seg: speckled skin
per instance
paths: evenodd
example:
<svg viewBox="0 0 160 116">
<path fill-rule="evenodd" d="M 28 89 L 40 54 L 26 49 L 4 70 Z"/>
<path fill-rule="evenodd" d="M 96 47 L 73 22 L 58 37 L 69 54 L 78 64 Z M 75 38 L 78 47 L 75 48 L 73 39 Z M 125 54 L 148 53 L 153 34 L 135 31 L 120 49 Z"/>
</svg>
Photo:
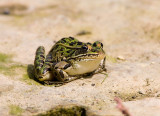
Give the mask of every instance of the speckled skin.
<svg viewBox="0 0 160 116">
<path fill-rule="evenodd" d="M 98 41 L 94 42 L 93 44 L 89 43 L 85 43 L 81 42 L 76 39 L 72 37 L 67 37 L 69 38 L 63 38 L 56 43 L 51 49 L 46 57 L 45 56 L 45 50 L 43 46 L 38 47 L 36 54 L 34 63 L 35 71 L 35 75 L 38 80 L 47 82 L 50 81 L 58 80 L 58 81 L 63 83 L 64 82 L 72 81 L 73 80 L 79 78 L 79 77 L 88 73 L 96 73 L 101 72 L 105 70 L 105 53 L 103 49 L 103 44 Z M 89 64 L 89 63 L 85 61 L 90 59 L 94 60 L 93 61 L 97 59 L 103 59 L 103 63 L 99 63 L 98 65 L 100 66 L 95 70 L 91 70 L 87 72 L 81 74 L 77 73 L 77 74 L 71 75 L 69 75 L 73 73 L 70 70 L 70 69 L 75 70 L 73 69 L 77 70 L 76 69 L 75 63 L 77 66 L 79 62 L 83 62 L 83 59 L 86 63 L 86 65 Z M 76 68 L 79 70 L 81 69 Z"/>
</svg>

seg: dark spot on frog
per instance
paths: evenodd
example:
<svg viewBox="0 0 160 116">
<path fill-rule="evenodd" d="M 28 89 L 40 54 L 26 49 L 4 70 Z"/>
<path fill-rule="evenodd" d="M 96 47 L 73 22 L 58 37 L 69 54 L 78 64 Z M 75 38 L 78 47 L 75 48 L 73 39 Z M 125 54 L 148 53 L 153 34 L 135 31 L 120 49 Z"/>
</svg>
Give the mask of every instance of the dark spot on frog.
<svg viewBox="0 0 160 116">
<path fill-rule="evenodd" d="M 51 71 L 51 68 L 46 69 L 49 71 Z"/>
<path fill-rule="evenodd" d="M 43 52 L 38 52 L 40 51 L 36 52 L 36 55 L 43 54 L 45 53 Z"/>
<path fill-rule="evenodd" d="M 55 49 L 56 47 L 56 50 L 59 46 L 60 45 L 56 45 Z M 53 51 L 52 49 L 51 51 Z"/>
<path fill-rule="evenodd" d="M 92 45 L 95 47 L 98 45 L 95 43 Z"/>
<path fill-rule="evenodd" d="M 48 55 L 47 58 L 51 59 L 53 57 L 50 55 Z"/>
<path fill-rule="evenodd" d="M 39 60 L 39 57 L 36 57 L 35 60 Z"/>
<path fill-rule="evenodd" d="M 83 43 L 82 42 L 78 42 L 77 45 L 82 45 Z"/>
<path fill-rule="evenodd" d="M 64 51 L 64 48 L 61 48 L 60 51 Z"/>
<path fill-rule="evenodd" d="M 67 38 L 63 38 L 60 40 L 64 40 L 63 41 Z"/>
<path fill-rule="evenodd" d="M 54 75 L 57 76 L 57 73 L 55 71 Z"/>
<path fill-rule="evenodd" d="M 68 50 L 67 53 L 71 53 L 72 51 L 73 50 Z"/>
<path fill-rule="evenodd" d="M 94 52 L 97 50 L 93 49 L 90 51 Z"/>
<path fill-rule="evenodd" d="M 43 60 L 42 60 L 40 60 L 40 64 L 41 62 L 43 66 L 44 62 Z"/>
<path fill-rule="evenodd" d="M 42 64 L 38 65 L 41 67 L 44 65 Z"/>
<path fill-rule="evenodd" d="M 61 52 L 61 56 L 64 55 L 64 52 Z"/>
<path fill-rule="evenodd" d="M 89 42 L 87 44 L 89 45 L 93 45 Z"/>
<path fill-rule="evenodd" d="M 68 37 L 73 40 L 75 39 L 72 37 Z"/>
<path fill-rule="evenodd" d="M 62 70 L 59 71 L 61 72 L 59 72 L 62 78 L 64 78 L 64 75 Z"/>
<path fill-rule="evenodd" d="M 72 46 L 76 43 L 74 42 L 69 43 L 70 46 Z"/>
<path fill-rule="evenodd" d="M 63 69 L 66 69 L 72 65 L 70 64 L 66 64 Z"/>
<path fill-rule="evenodd" d="M 44 55 L 40 55 L 40 57 L 45 58 L 45 56 Z"/>
</svg>

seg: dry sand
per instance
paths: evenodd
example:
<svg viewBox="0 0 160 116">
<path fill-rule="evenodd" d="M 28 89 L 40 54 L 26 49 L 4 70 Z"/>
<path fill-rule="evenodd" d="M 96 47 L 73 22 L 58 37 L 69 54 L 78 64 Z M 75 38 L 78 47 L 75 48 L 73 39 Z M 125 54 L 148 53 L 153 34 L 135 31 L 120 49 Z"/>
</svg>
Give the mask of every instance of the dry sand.
<svg viewBox="0 0 160 116">
<path fill-rule="evenodd" d="M 4 116 L 17 115 L 23 115 L 25 116 L 37 114 L 46 111 L 59 105 L 66 105 L 73 104 L 82 105 L 88 107 L 91 112 L 101 116 L 122 116 L 121 112 L 116 108 L 116 104 L 113 98 L 118 97 L 122 99 L 123 103 L 128 109 L 133 116 L 159 116 L 160 112 L 160 52 L 160 0 L 44 0 L 0 0 L 0 53 L 12 55 L 12 61 L 8 62 L 5 64 L 1 62 L 2 66 L 18 64 L 20 68 L 12 69 L 8 68 L 7 71 L 2 68 L 0 72 L 0 115 Z M 76 80 L 60 87 L 39 85 L 31 79 L 23 79 L 27 71 L 26 65 L 33 65 L 35 55 L 35 51 L 38 46 L 43 45 L 48 52 L 55 40 L 56 41 L 63 37 L 67 37 L 72 36 L 84 42 L 93 42 L 99 39 L 104 45 L 104 50 L 106 51 L 107 59 L 106 66 L 108 70 L 108 77 L 104 80 L 105 76 L 102 74 L 97 74 L 90 78 Z M 76 34 L 82 31 L 90 32 L 88 34 L 80 35 L 82 36 Z M 13 107 L 17 107 L 18 111 L 15 113 Z M 12 74 L 15 70 L 16 74 Z"/>
</svg>

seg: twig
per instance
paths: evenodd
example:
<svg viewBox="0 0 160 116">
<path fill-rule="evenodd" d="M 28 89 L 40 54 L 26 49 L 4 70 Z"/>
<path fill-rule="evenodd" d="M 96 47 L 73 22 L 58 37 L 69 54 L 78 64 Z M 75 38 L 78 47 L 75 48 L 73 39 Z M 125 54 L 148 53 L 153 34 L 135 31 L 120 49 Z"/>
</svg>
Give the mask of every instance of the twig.
<svg viewBox="0 0 160 116">
<path fill-rule="evenodd" d="M 125 115 L 123 116 L 134 116 L 130 114 L 128 110 L 122 103 L 121 99 L 117 97 L 114 99 L 117 103 L 117 106 L 116 106 L 122 113 L 123 114 Z"/>
<path fill-rule="evenodd" d="M 100 83 L 102 84 L 108 76 L 108 74 L 106 73 L 101 72 L 101 74 L 102 74 L 106 75 L 102 82 Z"/>
</svg>

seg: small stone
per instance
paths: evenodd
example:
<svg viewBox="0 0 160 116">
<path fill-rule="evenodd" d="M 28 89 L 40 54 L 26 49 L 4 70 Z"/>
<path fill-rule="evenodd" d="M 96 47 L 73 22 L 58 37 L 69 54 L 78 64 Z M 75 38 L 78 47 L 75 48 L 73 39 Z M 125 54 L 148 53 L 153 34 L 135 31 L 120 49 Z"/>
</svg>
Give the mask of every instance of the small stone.
<svg viewBox="0 0 160 116">
<path fill-rule="evenodd" d="M 38 110 L 32 107 L 27 107 L 26 110 L 32 113 L 34 113 L 38 112 Z"/>
<path fill-rule="evenodd" d="M 94 102 L 92 102 L 91 105 L 94 105 Z"/>
<path fill-rule="evenodd" d="M 102 107 L 100 107 L 99 110 L 102 110 Z"/>
<path fill-rule="evenodd" d="M 137 96 L 132 96 L 132 99 L 135 99 L 136 97 Z"/>
<path fill-rule="evenodd" d="M 6 15 L 10 15 L 10 10 L 6 8 L 5 10 L 4 8 L 3 14 Z"/>
<path fill-rule="evenodd" d="M 49 101 L 49 99 L 45 99 L 44 101 Z"/>
<path fill-rule="evenodd" d="M 120 60 L 124 60 L 122 61 L 126 60 L 123 56 L 118 56 L 117 59 Z"/>
<path fill-rule="evenodd" d="M 160 97 L 160 94 L 158 94 L 157 97 Z"/>
<path fill-rule="evenodd" d="M 138 91 L 139 94 L 144 94 L 140 91 Z"/>
<path fill-rule="evenodd" d="M 92 33 L 89 31 L 83 30 L 78 33 L 77 34 L 78 36 L 87 35 L 88 35 Z"/>
<path fill-rule="evenodd" d="M 94 82 L 93 84 L 92 82 L 91 86 L 95 86 Z"/>
</svg>

